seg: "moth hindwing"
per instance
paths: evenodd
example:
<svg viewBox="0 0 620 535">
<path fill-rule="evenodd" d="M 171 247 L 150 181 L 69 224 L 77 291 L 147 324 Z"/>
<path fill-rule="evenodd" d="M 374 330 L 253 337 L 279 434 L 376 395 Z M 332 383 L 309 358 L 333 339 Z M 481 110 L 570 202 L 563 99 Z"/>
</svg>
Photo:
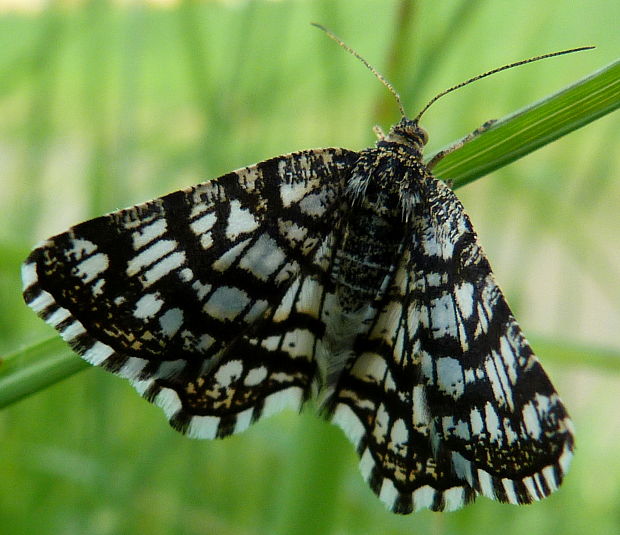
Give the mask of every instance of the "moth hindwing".
<svg viewBox="0 0 620 535">
<path fill-rule="evenodd" d="M 33 251 L 23 266 L 24 300 L 86 360 L 128 379 L 144 397 L 163 408 L 173 427 L 193 437 L 214 438 L 240 432 L 259 419 L 287 407 L 299 410 L 308 398 L 318 397 L 324 417 L 340 426 L 357 449 L 363 478 L 390 509 L 401 514 L 421 509 L 454 510 L 482 495 L 504 502 L 520 504 L 539 500 L 559 488 L 574 449 L 571 423 L 565 409 L 509 309 L 459 200 L 421 161 L 426 135 L 415 120 L 404 118 L 373 148 L 357 152 L 332 147 L 280 156 L 143 204 L 87 221 L 45 241 Z"/>
</svg>

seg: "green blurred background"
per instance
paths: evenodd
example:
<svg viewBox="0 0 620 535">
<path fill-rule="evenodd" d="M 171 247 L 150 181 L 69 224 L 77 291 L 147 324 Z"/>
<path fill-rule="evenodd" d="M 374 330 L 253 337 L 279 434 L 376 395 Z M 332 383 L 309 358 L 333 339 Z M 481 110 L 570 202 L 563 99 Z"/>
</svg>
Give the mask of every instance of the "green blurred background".
<svg viewBox="0 0 620 535">
<path fill-rule="evenodd" d="M 620 3 L 614 1 L 578 2 L 565 0 L 479 1 L 257 1 L 154 3 L 65 2 L 41 4 L 0 2 L 0 355 L 55 335 L 20 300 L 19 266 L 34 243 L 83 219 L 133 204 L 278 154 L 311 147 L 334 146 L 361 149 L 373 143 L 372 125 L 387 127 L 398 119 L 398 110 L 388 93 L 362 66 L 307 23 L 315 20 L 330 27 L 385 74 L 398 89 L 411 116 L 438 91 L 490 68 L 525 57 L 569 47 L 594 44 L 596 51 L 559 58 L 503 73 L 446 97 L 427 113 L 423 124 L 430 132 L 429 154 L 488 120 L 508 114 L 615 60 L 620 43 Z M 193 441 L 170 430 L 160 410 L 142 400 L 126 382 L 96 368 L 85 371 L 0 411 L 0 534 L 289 534 L 300 533 L 369 534 L 620 534 L 620 283 L 620 163 L 618 118 L 610 115 L 459 191 L 512 306 L 575 419 L 579 449 L 562 490 L 543 502 L 525 507 L 504 506 L 482 498 L 474 505 L 450 515 L 426 512 L 403 517 L 388 513 L 360 478 L 355 452 L 340 431 L 310 415 L 280 414 L 224 441 Z"/>
</svg>

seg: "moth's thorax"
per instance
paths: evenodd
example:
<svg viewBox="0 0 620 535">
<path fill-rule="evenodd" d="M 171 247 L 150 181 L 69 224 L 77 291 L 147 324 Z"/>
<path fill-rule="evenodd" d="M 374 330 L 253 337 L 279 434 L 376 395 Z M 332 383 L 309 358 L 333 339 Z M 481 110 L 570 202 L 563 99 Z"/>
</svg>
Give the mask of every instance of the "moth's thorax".
<svg viewBox="0 0 620 535">
<path fill-rule="evenodd" d="M 428 141 L 428 135 L 426 131 L 418 125 L 417 120 L 413 120 L 403 117 L 397 124 L 392 127 L 387 135 L 378 141 L 377 147 L 394 150 L 395 144 L 400 149 L 410 153 L 412 157 L 421 160 L 423 149 Z"/>
</svg>

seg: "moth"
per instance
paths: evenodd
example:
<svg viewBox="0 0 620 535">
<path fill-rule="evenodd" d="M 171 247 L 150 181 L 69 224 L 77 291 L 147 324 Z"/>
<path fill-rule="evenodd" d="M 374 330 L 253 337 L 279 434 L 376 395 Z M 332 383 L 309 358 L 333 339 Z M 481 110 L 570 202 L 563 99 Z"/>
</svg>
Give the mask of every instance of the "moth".
<svg viewBox="0 0 620 535">
<path fill-rule="evenodd" d="M 145 203 L 83 222 L 37 246 L 22 266 L 25 302 L 59 333 L 83 359 L 129 380 L 141 395 L 162 408 L 174 429 L 193 437 L 214 439 L 240 432 L 258 420 L 288 407 L 299 411 L 309 399 L 317 400 L 323 417 L 341 427 L 358 452 L 362 476 L 387 507 L 398 514 L 424 509 L 452 511 L 482 495 L 503 502 L 525 505 L 555 492 L 567 471 L 574 447 L 572 425 L 566 410 L 507 305 L 464 208 L 449 186 L 432 175 L 432 167 L 445 153 L 424 164 L 422 155 L 428 136 L 419 124 L 420 116 L 438 97 L 474 80 L 538 57 L 490 71 L 439 94 L 413 120 L 406 117 L 394 88 L 370 66 L 398 100 L 403 118 L 386 134 L 380 133 L 376 146 L 358 152 L 342 148 L 321 148 L 279 156 Z"/>
</svg>

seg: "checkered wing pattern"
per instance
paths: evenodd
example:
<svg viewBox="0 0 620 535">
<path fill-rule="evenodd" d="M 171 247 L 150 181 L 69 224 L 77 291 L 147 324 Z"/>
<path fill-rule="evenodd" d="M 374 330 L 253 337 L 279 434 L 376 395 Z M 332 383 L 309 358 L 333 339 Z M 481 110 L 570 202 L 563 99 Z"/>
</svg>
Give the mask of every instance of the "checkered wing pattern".
<svg viewBox="0 0 620 535">
<path fill-rule="evenodd" d="M 174 427 L 193 436 L 213 438 L 240 431 L 259 418 L 288 406 L 298 409 L 307 397 L 315 372 L 314 337 L 322 331 L 312 313 L 320 306 L 321 290 L 318 280 L 332 244 L 347 169 L 357 154 L 339 149 L 321 149 L 277 157 L 190 188 L 77 225 L 66 232 L 48 240 L 33 251 L 23 266 L 24 300 L 86 360 L 131 380 L 141 394 L 163 408 Z"/>
<path fill-rule="evenodd" d="M 355 358 L 341 375 L 328 412 L 330 419 L 342 427 L 361 455 L 360 470 L 375 493 L 395 512 L 406 513 L 421 509 L 454 510 L 475 499 L 478 494 L 507 503 L 524 504 L 541 499 L 557 489 L 569 465 L 573 448 L 572 425 L 562 403 L 522 333 L 494 279 L 490 266 L 459 200 L 445 184 L 429 176 L 420 184 L 422 190 L 408 200 L 415 215 L 408 230 L 407 243 L 388 294 L 379 304 L 370 329 L 354 341 Z"/>
</svg>

